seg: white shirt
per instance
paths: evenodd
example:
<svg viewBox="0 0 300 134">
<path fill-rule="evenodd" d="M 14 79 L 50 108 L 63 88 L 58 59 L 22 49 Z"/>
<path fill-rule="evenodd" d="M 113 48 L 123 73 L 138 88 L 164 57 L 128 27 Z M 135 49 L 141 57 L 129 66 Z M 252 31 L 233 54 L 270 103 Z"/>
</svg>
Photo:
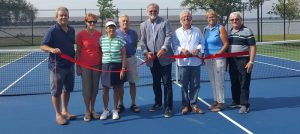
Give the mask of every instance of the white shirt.
<svg viewBox="0 0 300 134">
<path fill-rule="evenodd" d="M 204 47 L 203 49 L 204 43 L 204 39 L 201 31 L 199 28 L 192 26 L 191 27 L 191 28 L 187 30 L 184 30 L 183 27 L 178 28 L 175 32 L 172 39 L 172 46 L 176 55 L 180 54 L 183 48 L 187 50 L 191 53 L 196 49 L 199 49 L 201 54 L 202 52 L 203 54 Z M 197 58 L 193 57 L 189 57 L 191 58 L 176 59 L 178 60 L 178 66 L 198 66 L 201 64 L 201 60 Z"/>
</svg>

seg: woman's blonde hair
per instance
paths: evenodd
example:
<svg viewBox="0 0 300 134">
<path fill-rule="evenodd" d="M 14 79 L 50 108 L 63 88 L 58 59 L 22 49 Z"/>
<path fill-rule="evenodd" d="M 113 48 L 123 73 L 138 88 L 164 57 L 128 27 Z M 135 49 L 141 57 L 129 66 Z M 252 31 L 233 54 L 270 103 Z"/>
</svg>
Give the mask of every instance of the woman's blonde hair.
<svg viewBox="0 0 300 134">
<path fill-rule="evenodd" d="M 214 16 L 215 18 L 219 18 L 218 17 L 214 10 L 210 9 L 207 11 L 206 17 L 208 17 L 210 15 Z"/>
</svg>

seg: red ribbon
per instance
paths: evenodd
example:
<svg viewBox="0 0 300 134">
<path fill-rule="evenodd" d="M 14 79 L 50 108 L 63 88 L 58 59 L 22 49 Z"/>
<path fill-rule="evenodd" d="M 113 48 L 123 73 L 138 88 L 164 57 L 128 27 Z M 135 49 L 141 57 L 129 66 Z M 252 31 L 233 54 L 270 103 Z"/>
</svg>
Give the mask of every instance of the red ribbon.
<svg viewBox="0 0 300 134">
<path fill-rule="evenodd" d="M 244 55 L 248 55 L 249 53 L 248 51 L 244 51 L 242 52 L 226 53 L 211 55 L 209 55 L 205 57 L 193 56 L 189 56 L 191 57 L 195 57 L 202 60 L 209 59 L 220 58 L 220 57 L 224 58 L 240 56 Z M 121 72 L 121 70 L 110 70 L 112 71 L 106 70 L 102 70 L 95 68 L 91 67 L 91 66 L 77 60 L 63 53 L 61 53 L 60 57 L 66 60 L 70 61 L 76 64 L 89 69 L 101 72 Z M 175 55 L 171 56 L 163 56 L 167 58 L 180 59 L 185 58 L 189 58 L 188 56 L 182 55 Z M 138 65 L 136 66 L 138 67 L 149 62 L 153 60 L 156 56 L 152 56 L 152 57 L 146 60 Z M 128 71 L 132 69 L 133 68 L 127 68 L 129 69 L 123 71 Z"/>
<path fill-rule="evenodd" d="M 102 70 L 95 68 L 91 67 L 91 66 L 77 60 L 63 53 L 61 53 L 60 57 L 66 60 L 70 61 L 74 63 L 76 63 L 76 64 L 89 69 L 101 72 L 121 72 L 121 70 L 110 70 L 112 71 L 106 70 Z M 149 62 L 155 58 L 155 56 L 152 57 L 143 62 L 136 66 L 138 67 L 142 65 L 147 63 L 148 62 Z M 123 71 L 128 71 L 132 69 L 133 68 L 129 68 Z"/>
<path fill-rule="evenodd" d="M 244 51 L 242 52 L 225 53 L 212 55 L 209 55 L 205 57 L 193 56 L 195 55 L 191 56 L 186 56 L 181 54 L 177 55 L 170 56 L 166 56 L 164 57 L 178 59 L 193 57 L 203 60 L 210 59 L 219 58 L 223 57 L 222 58 L 234 57 L 239 56 L 247 55 L 250 53 L 247 51 Z"/>
</svg>

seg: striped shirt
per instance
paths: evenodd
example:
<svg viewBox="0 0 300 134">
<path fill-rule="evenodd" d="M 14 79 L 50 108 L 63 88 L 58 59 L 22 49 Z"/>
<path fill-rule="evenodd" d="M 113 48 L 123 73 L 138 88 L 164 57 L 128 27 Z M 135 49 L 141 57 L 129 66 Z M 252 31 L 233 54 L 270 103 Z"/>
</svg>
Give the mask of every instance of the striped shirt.
<svg viewBox="0 0 300 134">
<path fill-rule="evenodd" d="M 110 38 L 105 35 L 100 38 L 100 45 L 102 49 L 102 63 L 122 63 L 122 51 L 121 51 L 123 47 L 124 47 L 126 43 L 121 37 L 117 36 L 113 38 Z"/>
<path fill-rule="evenodd" d="M 252 30 L 248 28 L 243 25 L 242 25 L 238 31 L 234 32 L 233 33 L 232 29 L 230 30 L 228 36 L 229 34 L 229 45 L 228 52 L 233 53 L 231 52 L 236 52 L 249 51 L 250 46 L 255 45 L 256 43 Z"/>
</svg>

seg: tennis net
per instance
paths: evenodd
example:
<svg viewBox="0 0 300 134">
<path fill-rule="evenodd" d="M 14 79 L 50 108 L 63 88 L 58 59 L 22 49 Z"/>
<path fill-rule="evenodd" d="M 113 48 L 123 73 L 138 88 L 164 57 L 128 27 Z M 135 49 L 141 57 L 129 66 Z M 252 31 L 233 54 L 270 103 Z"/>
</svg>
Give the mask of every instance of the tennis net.
<svg viewBox="0 0 300 134">
<path fill-rule="evenodd" d="M 0 50 L 0 95 L 17 95 L 40 94 L 50 93 L 49 74 L 47 63 L 48 57 L 48 53 L 45 53 L 38 49 L 6 49 L 4 50 Z M 259 42 L 257 44 L 257 54 L 252 75 L 252 79 L 265 79 L 269 78 L 292 77 L 300 77 L 300 40 L 291 40 L 289 41 Z M 138 67 L 139 79 L 138 83 L 136 83 L 137 87 L 146 86 L 152 86 L 152 76 L 149 68 L 144 65 Z M 205 66 L 201 66 L 201 74 L 200 78 L 202 82 L 207 82 L 209 81 L 206 68 Z M 81 80 L 77 75 L 75 78 L 75 84 L 74 91 L 82 91 Z M 178 73 L 175 61 L 173 65 L 172 77 L 173 81 L 178 80 Z M 138 63 L 142 63 L 144 58 L 142 53 L 139 49 L 136 55 L 138 59 Z M 227 72 L 224 80 L 230 80 Z M 125 86 L 129 86 L 126 83 Z"/>
</svg>

